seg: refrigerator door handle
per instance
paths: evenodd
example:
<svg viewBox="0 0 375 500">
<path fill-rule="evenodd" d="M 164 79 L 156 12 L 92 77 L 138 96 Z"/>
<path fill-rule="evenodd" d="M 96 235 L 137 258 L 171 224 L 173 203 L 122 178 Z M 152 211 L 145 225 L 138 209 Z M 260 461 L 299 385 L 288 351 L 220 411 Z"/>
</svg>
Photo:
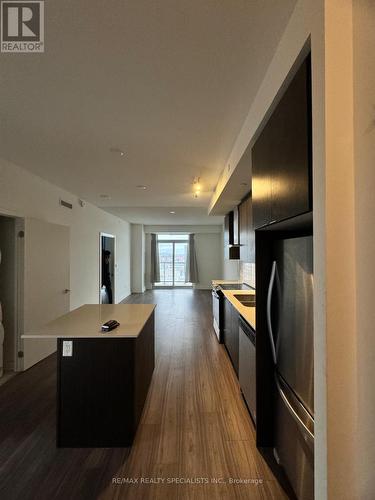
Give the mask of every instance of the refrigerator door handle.
<svg viewBox="0 0 375 500">
<path fill-rule="evenodd" d="M 276 265 L 277 267 L 276 261 L 273 261 L 267 296 L 267 322 L 268 330 L 270 338 L 271 347 L 274 364 L 277 362 L 276 355 L 275 343 L 273 334 L 271 316 L 271 310 L 272 294 L 275 280 L 276 272 Z"/>
<path fill-rule="evenodd" d="M 288 400 L 287 397 L 282 389 L 278 380 L 277 379 L 277 375 L 275 378 L 278 391 L 288 410 L 291 415 L 304 434 L 308 437 L 311 442 L 314 443 L 314 435 L 308 428 L 296 412 L 293 407 Z"/>
</svg>

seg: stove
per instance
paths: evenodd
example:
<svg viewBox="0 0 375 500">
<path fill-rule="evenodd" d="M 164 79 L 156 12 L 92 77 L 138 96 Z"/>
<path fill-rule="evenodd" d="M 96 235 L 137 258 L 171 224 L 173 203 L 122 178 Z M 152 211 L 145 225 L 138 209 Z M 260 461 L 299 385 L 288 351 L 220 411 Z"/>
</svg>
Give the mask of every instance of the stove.
<svg viewBox="0 0 375 500">
<path fill-rule="evenodd" d="M 230 284 L 226 283 L 224 284 L 216 285 L 212 287 L 212 295 L 213 317 L 213 326 L 219 342 L 222 343 L 223 341 L 223 325 L 224 303 L 224 297 L 223 290 L 251 290 L 251 287 L 245 284 L 237 283 Z"/>
</svg>

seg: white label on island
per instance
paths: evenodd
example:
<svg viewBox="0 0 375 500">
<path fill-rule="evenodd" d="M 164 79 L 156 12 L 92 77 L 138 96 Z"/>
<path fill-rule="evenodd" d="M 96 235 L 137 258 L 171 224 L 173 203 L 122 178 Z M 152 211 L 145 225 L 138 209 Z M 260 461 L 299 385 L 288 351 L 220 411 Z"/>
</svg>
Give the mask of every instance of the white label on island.
<svg viewBox="0 0 375 500">
<path fill-rule="evenodd" d="M 73 351 L 73 342 L 71 341 L 63 341 L 63 345 L 62 356 L 65 357 L 72 357 Z"/>
</svg>

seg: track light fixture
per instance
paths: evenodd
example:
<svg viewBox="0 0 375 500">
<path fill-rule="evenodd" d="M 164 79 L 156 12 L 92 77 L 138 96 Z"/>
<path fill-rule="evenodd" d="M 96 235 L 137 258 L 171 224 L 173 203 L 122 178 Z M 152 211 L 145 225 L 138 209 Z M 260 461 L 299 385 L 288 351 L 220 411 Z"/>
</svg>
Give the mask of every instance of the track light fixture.
<svg viewBox="0 0 375 500">
<path fill-rule="evenodd" d="M 201 190 L 200 177 L 195 177 L 193 183 L 193 187 L 194 197 L 197 198 L 200 194 Z"/>
</svg>

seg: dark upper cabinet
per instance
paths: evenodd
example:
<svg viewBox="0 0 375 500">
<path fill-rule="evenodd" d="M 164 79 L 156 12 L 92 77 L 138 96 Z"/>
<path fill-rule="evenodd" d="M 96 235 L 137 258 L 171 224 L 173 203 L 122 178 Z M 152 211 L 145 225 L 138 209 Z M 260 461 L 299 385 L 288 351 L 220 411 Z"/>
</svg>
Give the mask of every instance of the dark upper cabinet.
<svg viewBox="0 0 375 500">
<path fill-rule="evenodd" d="M 239 259 L 239 246 L 232 246 L 238 243 L 238 211 L 235 218 L 234 211 L 230 211 L 225 217 L 224 222 L 224 257 L 227 259 Z"/>
<path fill-rule="evenodd" d="M 242 201 L 238 208 L 239 216 L 239 230 L 240 252 L 240 257 L 241 261 L 249 263 L 255 263 L 255 235 L 253 222 L 252 205 L 252 200 L 250 196 Z"/>
<path fill-rule="evenodd" d="M 263 143 L 257 141 L 252 152 L 252 160 L 253 164 L 252 169 L 252 189 L 253 211 L 254 228 L 258 228 L 267 224 L 272 220 L 271 209 L 271 178 L 269 170 L 267 166 L 270 162 L 267 157 L 270 153 Z"/>
<path fill-rule="evenodd" d="M 311 170 L 312 166 L 311 141 L 311 98 L 310 57 L 308 57 L 297 72 L 254 145 L 252 151 L 252 188 L 254 227 L 258 228 L 267 224 L 289 218 L 312 210 Z"/>
</svg>

